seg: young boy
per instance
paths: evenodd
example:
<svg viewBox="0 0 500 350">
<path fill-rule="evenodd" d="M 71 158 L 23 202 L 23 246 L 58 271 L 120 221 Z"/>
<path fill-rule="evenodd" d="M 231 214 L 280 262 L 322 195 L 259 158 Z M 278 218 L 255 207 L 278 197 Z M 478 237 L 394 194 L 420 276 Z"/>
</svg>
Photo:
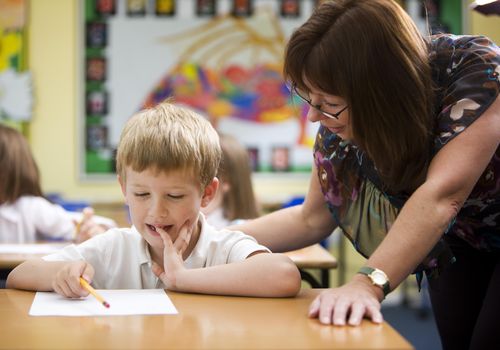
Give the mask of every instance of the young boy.
<svg viewBox="0 0 500 350">
<path fill-rule="evenodd" d="M 250 237 L 240 232 L 224 230 L 218 231 L 207 224 L 200 208 L 208 205 L 216 193 L 219 182 L 215 176 L 220 162 L 221 152 L 217 134 L 208 121 L 191 111 L 168 103 L 163 103 L 153 108 L 139 112 L 128 121 L 122 133 L 117 152 L 117 166 L 118 180 L 130 210 L 133 226 L 129 228 L 112 229 L 79 245 L 71 245 L 58 252 L 39 259 L 28 260 L 17 267 L 8 275 L 7 287 L 40 291 L 54 291 L 66 297 L 85 297 L 89 293 L 81 286 L 78 278 L 82 277 L 99 289 L 130 289 L 163 288 L 175 291 L 213 294 L 266 297 L 287 297 L 296 295 L 300 288 L 300 274 L 292 261 L 284 255 L 273 254 Z"/>
</svg>

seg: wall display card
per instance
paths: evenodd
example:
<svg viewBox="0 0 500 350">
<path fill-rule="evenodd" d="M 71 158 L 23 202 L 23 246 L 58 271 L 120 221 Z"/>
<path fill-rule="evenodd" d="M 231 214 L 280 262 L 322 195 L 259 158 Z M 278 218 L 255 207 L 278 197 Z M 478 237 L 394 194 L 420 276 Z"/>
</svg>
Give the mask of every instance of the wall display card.
<svg viewBox="0 0 500 350">
<path fill-rule="evenodd" d="M 108 130 L 106 126 L 102 125 L 91 125 L 87 127 L 87 149 L 98 150 L 107 147 L 108 143 Z"/>
<path fill-rule="evenodd" d="M 90 57 L 92 58 L 87 58 L 86 63 L 86 77 L 88 81 L 94 81 L 101 82 L 106 79 L 106 59 L 102 57 Z"/>
<path fill-rule="evenodd" d="M 91 295 L 85 298 L 77 299 L 66 298 L 54 292 L 37 292 L 29 311 L 29 315 L 34 316 L 106 316 L 129 315 L 145 315 L 178 314 L 177 310 L 164 290 L 160 289 L 146 289 L 142 290 L 97 290 L 98 294 L 102 296 L 109 304 L 109 308 L 104 307 L 96 298 Z"/>
<path fill-rule="evenodd" d="M 137 16 L 144 16 L 146 15 L 147 1 L 145 0 L 127 0 L 127 15 L 132 17 Z"/>
<path fill-rule="evenodd" d="M 215 16 L 215 15 L 217 11 L 216 0 L 197 0 L 196 3 L 196 14 L 199 16 Z"/>
<path fill-rule="evenodd" d="M 274 171 L 289 171 L 290 167 L 289 154 L 289 147 L 278 146 L 277 147 L 273 147 L 272 152 L 272 159 L 271 164 L 273 172 Z"/>
<path fill-rule="evenodd" d="M 250 167 L 253 172 L 255 172 L 259 171 L 260 167 L 259 158 L 259 149 L 254 147 L 248 147 L 247 150 L 249 158 L 250 163 Z"/>
<path fill-rule="evenodd" d="M 174 16 L 176 11 L 176 1 L 174 0 L 156 0 L 155 5 L 155 12 L 157 16 Z"/>
<path fill-rule="evenodd" d="M 100 14 L 101 15 L 109 16 L 110 15 L 114 15 L 116 12 L 116 4 L 115 0 L 95 0 L 95 2 L 96 12 Z"/>
<path fill-rule="evenodd" d="M 92 48 L 104 48 L 107 44 L 107 28 L 105 22 L 91 22 L 87 23 L 86 30 L 86 43 L 87 47 Z"/>
<path fill-rule="evenodd" d="M 107 114 L 108 110 L 108 96 L 107 92 L 103 91 L 89 91 L 86 96 L 86 109 L 87 115 L 103 115 Z"/>
<path fill-rule="evenodd" d="M 233 0 L 233 7 L 232 12 L 233 16 L 240 17 L 247 17 L 252 15 L 253 11 L 253 7 L 252 0 Z"/>
<path fill-rule="evenodd" d="M 293 18 L 300 17 L 300 0 L 280 0 L 280 12 L 282 17 L 289 17 Z"/>
</svg>

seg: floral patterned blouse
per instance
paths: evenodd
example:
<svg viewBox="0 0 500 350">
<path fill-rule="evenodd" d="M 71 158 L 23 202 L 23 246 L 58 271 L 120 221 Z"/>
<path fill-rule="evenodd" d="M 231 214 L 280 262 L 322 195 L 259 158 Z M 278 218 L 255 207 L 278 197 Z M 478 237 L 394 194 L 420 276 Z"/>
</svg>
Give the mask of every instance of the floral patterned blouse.
<svg viewBox="0 0 500 350">
<path fill-rule="evenodd" d="M 356 145 L 346 142 L 324 127 L 319 127 L 314 148 L 314 159 L 324 197 L 331 213 L 340 228 L 362 255 L 369 257 L 383 239 L 397 216 L 407 197 L 403 194 L 390 196 L 382 191 L 383 187 L 373 163 Z M 448 34 L 430 37 L 430 58 L 434 81 L 437 88 L 436 124 L 434 147 L 434 154 L 477 119 L 494 101 L 500 92 L 500 48 L 484 36 L 457 36 Z M 475 248 L 490 251 L 500 251 L 500 147 L 493 157 L 460 211 L 445 233 L 455 235 L 463 239 Z M 454 259 L 442 240 L 417 270 L 432 270 Z M 355 176 L 354 187 L 350 189 L 347 196 L 342 196 L 336 170 L 341 166 L 349 170 L 350 176 Z"/>
</svg>

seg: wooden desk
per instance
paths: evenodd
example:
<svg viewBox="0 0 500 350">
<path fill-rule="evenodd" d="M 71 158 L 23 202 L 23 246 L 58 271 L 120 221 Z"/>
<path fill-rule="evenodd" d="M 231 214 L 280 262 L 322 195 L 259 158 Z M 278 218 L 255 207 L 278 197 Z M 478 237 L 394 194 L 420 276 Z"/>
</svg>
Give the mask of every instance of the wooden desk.
<svg viewBox="0 0 500 350">
<path fill-rule="evenodd" d="M 49 243 L 41 243 L 23 244 L 19 244 L 20 248 L 17 252 L 10 248 L 16 246 L 13 244 L 0 244 L 0 269 L 5 270 L 11 270 L 18 265 L 28 259 L 37 257 L 41 257 L 52 253 L 58 249 L 60 249 L 71 243 L 69 242 L 53 242 Z M 9 247 L 8 252 L 5 251 L 4 247 Z"/>
<path fill-rule="evenodd" d="M 300 271 L 302 279 L 306 281 L 314 288 L 329 288 L 329 270 L 337 267 L 337 260 L 324 248 L 319 244 L 315 244 L 308 247 L 285 253 L 296 264 Z M 309 273 L 303 269 L 319 269 L 321 274 L 321 281 L 319 282 Z"/>
<path fill-rule="evenodd" d="M 167 292 L 179 312 L 179 315 L 86 317 L 35 317 L 27 315 L 35 293 L 8 289 L 0 291 L 0 312 L 2 316 L 0 349 L 266 349 L 412 349 L 411 345 L 386 323 L 379 325 L 366 321 L 359 327 L 338 327 L 321 325 L 316 319 L 307 319 L 307 307 L 320 290 L 316 289 L 303 289 L 298 297 L 279 299 L 212 296 Z"/>
</svg>

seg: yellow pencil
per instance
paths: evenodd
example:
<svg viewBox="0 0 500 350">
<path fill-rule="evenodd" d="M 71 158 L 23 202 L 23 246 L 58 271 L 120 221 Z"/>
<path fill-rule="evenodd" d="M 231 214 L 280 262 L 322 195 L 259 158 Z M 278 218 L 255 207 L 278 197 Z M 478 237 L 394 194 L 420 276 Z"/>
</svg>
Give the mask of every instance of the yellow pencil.
<svg viewBox="0 0 500 350">
<path fill-rule="evenodd" d="M 78 221 L 75 226 L 74 237 L 75 240 L 77 238 L 79 233 L 80 233 L 81 226 L 83 222 L 83 218 L 82 220 Z"/>
<path fill-rule="evenodd" d="M 100 302 L 103 303 L 101 304 L 107 308 L 111 307 L 110 306 L 110 304 L 103 299 L 103 297 L 98 294 L 95 290 L 86 280 L 81 277 L 80 278 L 80 282 L 82 286 Z"/>
<path fill-rule="evenodd" d="M 76 239 L 80 233 L 81 227 L 85 221 L 90 219 L 93 215 L 94 213 L 92 208 L 88 207 L 87 207 L 83 209 L 81 219 L 76 223 L 75 228 L 74 235 L 74 239 Z"/>
</svg>

